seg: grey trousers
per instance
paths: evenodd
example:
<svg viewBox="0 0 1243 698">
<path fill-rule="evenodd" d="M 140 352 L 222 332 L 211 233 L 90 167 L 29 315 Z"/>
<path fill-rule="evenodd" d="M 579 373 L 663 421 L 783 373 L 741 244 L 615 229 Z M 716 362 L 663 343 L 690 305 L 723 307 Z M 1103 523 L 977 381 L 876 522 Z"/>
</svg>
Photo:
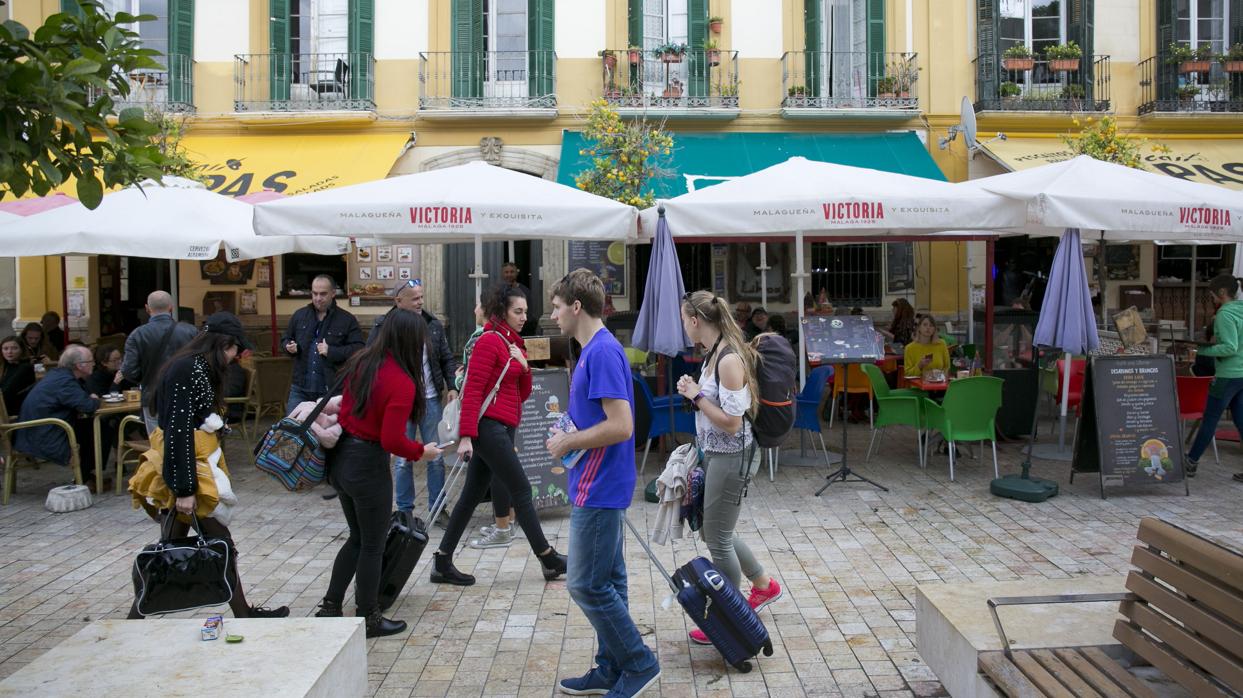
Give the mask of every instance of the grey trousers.
<svg viewBox="0 0 1243 698">
<path fill-rule="evenodd" d="M 705 483 L 702 534 L 714 563 L 735 587 L 739 587 L 743 574 L 750 580 L 763 574 L 764 570 L 746 543 L 736 534 L 735 530 L 740 514 L 744 480 L 741 470 L 743 456 L 738 453 L 704 452 Z M 748 469 L 754 465 L 748 460 Z"/>
</svg>

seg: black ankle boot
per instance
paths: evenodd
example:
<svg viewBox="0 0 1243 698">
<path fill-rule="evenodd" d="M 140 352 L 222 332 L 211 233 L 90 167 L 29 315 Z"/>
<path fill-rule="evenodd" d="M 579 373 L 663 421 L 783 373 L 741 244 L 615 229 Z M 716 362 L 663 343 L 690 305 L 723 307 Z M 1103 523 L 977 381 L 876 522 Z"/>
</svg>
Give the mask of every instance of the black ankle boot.
<svg viewBox="0 0 1243 698">
<path fill-rule="evenodd" d="M 366 621 L 365 625 L 366 629 L 365 634 L 367 638 L 382 637 L 396 634 L 406 631 L 407 625 L 404 621 L 387 619 L 383 617 L 379 608 L 375 608 L 369 613 L 364 614 L 361 610 L 355 613 L 360 617 L 365 617 Z"/>
<path fill-rule="evenodd" d="M 442 583 L 461 586 L 472 586 L 475 582 L 475 577 L 461 572 L 454 566 L 451 556 L 446 555 L 436 552 L 434 556 L 434 568 L 430 575 L 430 582 L 435 583 Z"/>
<path fill-rule="evenodd" d="M 554 549 L 550 549 L 547 553 L 537 556 L 542 566 L 542 572 L 546 581 L 551 581 L 565 574 L 567 570 L 567 560 L 566 556 L 559 553 Z"/>
<path fill-rule="evenodd" d="M 342 602 L 334 602 L 324 598 L 319 605 L 319 610 L 315 613 L 315 617 L 343 617 Z"/>
</svg>

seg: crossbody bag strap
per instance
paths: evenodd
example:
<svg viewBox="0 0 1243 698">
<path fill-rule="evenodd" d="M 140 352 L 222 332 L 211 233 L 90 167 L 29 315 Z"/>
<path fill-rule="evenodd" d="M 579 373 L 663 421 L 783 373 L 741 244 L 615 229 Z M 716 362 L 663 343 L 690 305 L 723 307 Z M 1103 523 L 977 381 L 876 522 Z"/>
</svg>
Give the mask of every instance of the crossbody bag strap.
<svg viewBox="0 0 1243 698">
<path fill-rule="evenodd" d="M 480 419 L 494 401 L 502 385 L 509 366 L 513 359 L 507 355 L 500 375 L 496 383 L 491 390 L 482 403 L 478 414 Z M 513 345 L 500 333 L 493 331 L 506 345 L 507 349 Z"/>
</svg>

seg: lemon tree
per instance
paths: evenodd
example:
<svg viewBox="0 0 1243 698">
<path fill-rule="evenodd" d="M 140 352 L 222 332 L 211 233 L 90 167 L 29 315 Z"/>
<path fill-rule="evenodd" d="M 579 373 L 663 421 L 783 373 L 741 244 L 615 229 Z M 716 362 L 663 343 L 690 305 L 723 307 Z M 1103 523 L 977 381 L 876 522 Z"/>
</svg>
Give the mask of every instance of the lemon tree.
<svg viewBox="0 0 1243 698">
<path fill-rule="evenodd" d="M 575 182 L 579 189 L 641 208 L 651 206 L 655 197 L 650 185 L 651 180 L 668 174 L 661 166 L 671 154 L 674 139 L 659 125 L 653 125 L 642 119 L 626 122 L 602 99 L 593 101 L 583 134 L 587 146 L 578 153 L 590 159 L 592 166 L 576 175 Z M 620 245 L 616 256 L 611 246 L 609 252 L 610 261 L 619 264 L 624 260 L 624 250 Z"/>
</svg>

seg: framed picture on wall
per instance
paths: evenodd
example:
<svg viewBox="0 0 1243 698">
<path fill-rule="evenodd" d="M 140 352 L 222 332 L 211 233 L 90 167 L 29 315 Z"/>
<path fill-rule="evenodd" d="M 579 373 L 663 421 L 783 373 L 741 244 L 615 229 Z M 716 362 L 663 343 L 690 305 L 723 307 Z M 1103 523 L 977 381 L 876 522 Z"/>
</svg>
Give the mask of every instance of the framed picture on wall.
<svg viewBox="0 0 1243 698">
<path fill-rule="evenodd" d="M 361 280 L 370 280 L 373 278 L 372 271 L 372 267 L 368 266 L 358 267 L 358 278 Z"/>
<path fill-rule="evenodd" d="M 364 263 L 369 263 L 373 261 L 373 252 L 371 247 L 360 246 L 356 250 L 356 261 L 361 264 Z"/>
<path fill-rule="evenodd" d="M 255 270 L 256 286 L 259 288 L 271 288 L 272 268 L 267 259 L 259 259 L 255 261 Z"/>
<path fill-rule="evenodd" d="M 376 252 L 376 262 L 393 262 L 393 247 L 389 244 L 384 246 L 378 246 L 375 248 Z"/>
<path fill-rule="evenodd" d="M 398 270 L 398 280 L 408 280 L 412 279 L 412 269 L 409 267 L 400 267 Z"/>
<path fill-rule="evenodd" d="M 394 279 L 394 267 L 390 266 L 377 266 L 375 270 L 375 278 L 379 280 L 390 280 Z"/>
<path fill-rule="evenodd" d="M 396 261 L 399 263 L 409 264 L 413 262 L 413 246 L 407 245 L 403 245 L 401 246 L 397 246 L 397 257 Z"/>
<path fill-rule="evenodd" d="M 240 291 L 239 308 L 238 315 L 254 315 L 258 313 L 257 304 L 257 291 L 253 289 L 244 289 Z"/>
</svg>

